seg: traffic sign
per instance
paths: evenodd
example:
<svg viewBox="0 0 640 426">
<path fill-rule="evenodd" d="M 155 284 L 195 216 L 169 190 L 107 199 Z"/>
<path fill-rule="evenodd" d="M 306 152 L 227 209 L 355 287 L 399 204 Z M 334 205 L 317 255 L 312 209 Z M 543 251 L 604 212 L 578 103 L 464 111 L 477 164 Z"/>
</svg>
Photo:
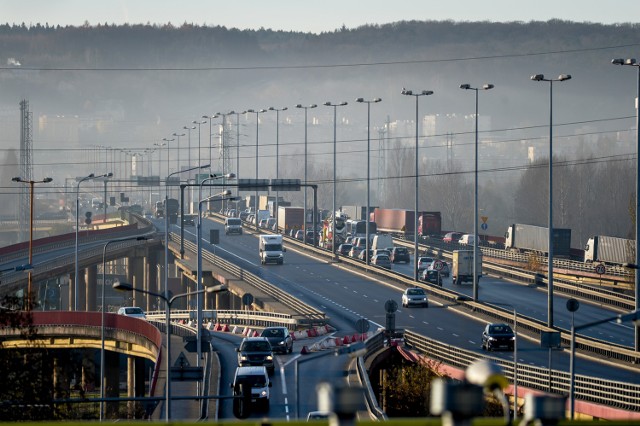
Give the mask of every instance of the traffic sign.
<svg viewBox="0 0 640 426">
<path fill-rule="evenodd" d="M 188 367 L 191 365 L 190 364 L 184 353 L 185 352 L 181 352 L 174 364 L 175 367 Z"/>
<path fill-rule="evenodd" d="M 385 302 L 385 311 L 388 313 L 395 313 L 397 310 L 398 306 L 396 301 L 391 299 L 390 299 Z"/>
<path fill-rule="evenodd" d="M 599 264 L 595 266 L 595 272 L 600 275 L 603 275 L 606 271 L 605 265 L 603 264 Z"/>
<path fill-rule="evenodd" d="M 171 371 L 170 376 L 172 381 L 199 381 L 203 379 L 204 375 L 203 371 L 203 367 L 171 367 Z"/>
<path fill-rule="evenodd" d="M 444 267 L 444 265 L 442 261 L 440 260 L 435 260 L 433 264 L 433 268 L 437 271 L 441 271 Z"/>
<path fill-rule="evenodd" d="M 365 333 L 369 331 L 370 326 L 369 321 L 366 320 L 362 318 L 361 318 L 356 321 L 356 330 L 360 333 Z"/>
<path fill-rule="evenodd" d="M 486 223 L 482 223 L 481 225 L 481 229 L 486 231 L 488 229 L 488 225 Z"/>
</svg>

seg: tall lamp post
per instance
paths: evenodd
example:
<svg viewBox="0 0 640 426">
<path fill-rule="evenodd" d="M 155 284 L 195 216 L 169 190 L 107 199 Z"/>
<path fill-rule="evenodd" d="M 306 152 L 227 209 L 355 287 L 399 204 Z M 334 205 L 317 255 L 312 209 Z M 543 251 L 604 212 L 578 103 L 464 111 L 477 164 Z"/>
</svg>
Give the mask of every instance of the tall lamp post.
<svg viewBox="0 0 640 426">
<path fill-rule="evenodd" d="M 78 254 L 79 250 L 79 216 L 80 212 L 79 203 L 79 192 L 80 184 L 85 181 L 90 180 L 109 177 L 113 176 L 113 173 L 106 173 L 100 176 L 96 176 L 92 173 L 79 179 L 76 187 L 76 215 L 75 238 L 75 261 L 74 294 L 74 310 L 77 311 L 78 307 L 79 271 Z"/>
<path fill-rule="evenodd" d="M 200 290 L 203 284 L 202 267 L 202 204 L 216 197 L 224 197 L 230 195 L 230 191 L 224 191 L 218 194 L 212 195 L 202 200 L 202 188 L 205 182 L 224 178 L 221 176 L 209 175 L 211 176 L 202 180 L 199 185 L 199 193 L 197 231 L 197 282 L 196 289 Z M 202 305 L 201 296 L 198 296 L 197 301 L 197 316 L 196 320 L 197 332 L 197 365 L 199 366 L 201 355 L 201 343 L 202 335 L 201 331 L 202 323 Z M 231 175 L 227 176 L 232 179 L 235 175 Z"/>
<path fill-rule="evenodd" d="M 139 241 L 146 240 L 147 236 L 137 236 L 133 237 L 127 237 L 111 240 L 106 243 L 103 248 L 102 271 L 101 309 L 101 343 L 100 366 L 100 410 L 99 417 L 102 422 L 104 415 L 105 382 L 105 312 L 106 308 L 105 299 L 106 273 L 106 257 L 107 247 L 111 244 L 124 241 L 135 240 Z"/>
<path fill-rule="evenodd" d="M 259 177 L 259 114 L 267 112 L 266 108 L 258 110 L 248 109 L 245 113 L 255 113 L 256 117 L 256 132 L 255 169 L 255 178 L 258 179 Z M 258 192 L 256 189 L 255 196 L 255 227 L 257 231 L 259 227 L 258 219 L 257 221 L 258 213 L 257 215 L 259 205 L 258 200 Z"/>
<path fill-rule="evenodd" d="M 276 179 L 279 179 L 279 112 L 288 110 L 288 108 L 284 107 L 280 109 L 273 107 L 269 107 L 268 110 L 276 112 Z M 279 192 L 277 188 L 276 191 L 275 213 L 276 225 L 276 232 L 278 232 L 278 221 L 279 213 L 278 215 L 279 201 Z M 303 239 L 306 243 L 306 226 Z"/>
<path fill-rule="evenodd" d="M 179 133 L 175 132 L 171 135 L 177 138 L 177 150 L 176 171 L 180 171 L 181 170 L 180 153 L 180 137 L 186 136 L 185 135 L 185 133 Z"/>
<path fill-rule="evenodd" d="M 337 133 L 337 107 L 349 104 L 345 101 L 338 103 L 333 103 L 328 101 L 323 104 L 325 106 L 333 107 L 334 112 L 333 123 L 333 183 L 332 210 L 332 236 L 331 249 L 333 258 L 336 259 L 336 228 L 335 230 L 336 222 L 336 180 L 337 176 L 336 169 L 336 155 Z"/>
<path fill-rule="evenodd" d="M 206 124 L 206 121 L 202 120 L 203 121 L 198 120 L 194 120 L 193 119 L 192 124 L 196 124 L 198 127 L 198 165 L 202 164 L 201 163 L 201 124 Z"/>
<path fill-rule="evenodd" d="M 304 184 L 307 185 L 308 184 L 307 177 L 307 151 L 308 129 L 308 109 L 312 109 L 317 107 L 316 103 L 308 106 L 304 106 L 301 104 L 297 104 L 295 108 L 303 108 L 305 112 L 304 141 Z M 308 207 L 307 198 L 307 191 L 308 187 L 305 185 L 304 192 L 304 223 L 305 231 L 303 235 L 303 241 L 306 245 L 306 235 L 307 211 Z M 317 235 L 317 230 L 313 228 L 314 236 L 314 245 L 316 245 Z"/>
<path fill-rule="evenodd" d="M 212 120 L 215 118 L 219 117 L 218 113 L 217 113 L 210 116 L 206 115 L 202 116 L 203 119 L 208 120 L 209 126 L 209 165 L 213 164 L 212 159 Z M 210 173 L 212 172 L 210 168 Z"/>
<path fill-rule="evenodd" d="M 355 102 L 367 104 L 367 194 L 366 219 L 366 230 L 365 261 L 368 266 L 370 263 L 370 189 L 370 109 L 371 103 L 376 103 L 381 101 L 381 98 L 375 98 L 371 100 L 366 100 L 363 98 L 357 98 Z"/>
<path fill-rule="evenodd" d="M 478 233 L 478 197 L 478 94 L 480 90 L 489 90 L 495 87 L 493 84 L 485 84 L 481 87 L 471 87 L 470 84 L 461 84 L 459 89 L 472 90 L 475 92 L 475 148 L 474 160 L 475 164 L 474 171 L 474 224 L 473 265 L 473 300 L 478 301 L 478 275 L 477 266 L 479 238 Z"/>
<path fill-rule="evenodd" d="M 239 140 L 240 134 L 240 130 L 239 116 L 246 113 L 246 111 L 236 112 L 232 110 L 227 115 L 236 115 L 236 167 L 235 174 L 238 179 L 240 175 L 239 173 L 240 167 L 240 144 Z"/>
<path fill-rule="evenodd" d="M 549 151 L 548 190 L 549 194 L 548 221 L 548 315 L 547 327 L 554 328 L 553 309 L 553 279 L 554 275 L 553 266 L 553 257 L 554 253 L 553 246 L 553 157 L 552 159 L 553 151 L 553 83 L 565 81 L 571 79 L 571 75 L 565 74 L 561 74 L 557 79 L 546 79 L 543 74 L 531 75 L 531 80 L 549 82 Z"/>
<path fill-rule="evenodd" d="M 165 141 L 167 148 L 166 147 L 167 152 L 166 157 L 167 155 L 167 170 L 166 175 L 169 175 L 170 171 L 169 167 L 170 161 L 170 156 L 169 143 L 175 141 L 175 139 L 174 138 L 168 139 L 170 138 L 164 138 L 161 140 Z"/>
<path fill-rule="evenodd" d="M 415 138 L 415 181 L 414 228 L 414 266 L 413 270 L 414 280 L 418 281 L 419 278 L 418 273 L 418 258 L 419 254 L 418 235 L 418 220 L 419 194 L 418 190 L 419 184 L 419 129 L 418 100 L 420 96 L 426 96 L 431 95 L 435 92 L 428 90 L 423 90 L 419 93 L 415 93 L 411 90 L 408 90 L 403 88 L 401 92 L 402 95 L 413 96 L 415 97 L 415 121 L 416 125 Z"/>
<path fill-rule="evenodd" d="M 192 292 L 177 294 L 170 298 L 161 294 L 134 287 L 127 283 L 116 282 L 112 285 L 115 290 L 126 291 L 137 291 L 164 300 L 166 307 L 165 323 L 166 331 L 166 360 L 165 365 L 166 373 L 166 387 L 165 394 L 166 398 L 165 417 L 166 422 L 169 422 L 171 418 L 171 330 L 170 313 L 171 307 L 174 301 L 180 298 L 186 297 L 202 293 L 214 293 L 227 291 L 227 287 L 223 285 L 211 286 L 205 289 Z"/>
<path fill-rule="evenodd" d="M 634 66 L 638 71 L 637 93 L 636 100 L 636 145 L 637 155 L 640 156 L 640 68 L 640 64 L 633 58 L 623 59 L 620 58 L 612 60 L 612 64 L 624 66 Z M 635 265 L 640 265 L 640 225 L 638 215 L 640 212 L 640 160 L 637 156 L 636 164 L 636 203 L 635 218 Z M 640 271 L 635 270 L 635 310 L 640 309 Z M 635 350 L 640 352 L 640 329 L 636 327 L 634 332 Z"/>
<path fill-rule="evenodd" d="M 29 257 L 28 264 L 33 265 L 33 222 L 34 200 L 34 186 L 38 183 L 50 183 L 53 179 L 50 177 L 45 177 L 44 179 L 36 181 L 32 180 L 26 180 L 20 177 L 15 177 L 11 179 L 14 182 L 30 184 L 30 222 L 29 245 Z M 32 303 L 32 273 L 29 269 L 28 276 L 28 282 L 27 295 L 26 310 L 30 312 Z"/>
<path fill-rule="evenodd" d="M 572 317 L 571 330 L 571 341 L 570 364 L 570 390 L 569 394 L 570 404 L 570 419 L 573 420 L 575 411 L 575 336 L 576 332 L 582 330 L 613 321 L 615 321 L 619 324 L 630 321 L 634 323 L 636 330 L 640 321 L 640 312 L 638 309 L 626 314 L 619 314 L 615 316 L 609 317 L 578 326 L 575 326 Z"/>
</svg>

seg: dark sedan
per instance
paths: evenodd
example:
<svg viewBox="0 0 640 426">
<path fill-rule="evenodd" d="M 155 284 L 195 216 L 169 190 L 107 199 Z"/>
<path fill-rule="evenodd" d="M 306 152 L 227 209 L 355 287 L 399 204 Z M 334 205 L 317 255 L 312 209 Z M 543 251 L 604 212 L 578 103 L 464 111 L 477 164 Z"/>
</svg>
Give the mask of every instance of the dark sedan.
<svg viewBox="0 0 640 426">
<path fill-rule="evenodd" d="M 267 338 L 267 339 L 271 345 L 273 352 L 288 353 L 292 353 L 293 343 L 293 339 L 289 331 L 286 327 L 267 327 L 262 331 L 261 336 Z"/>
<path fill-rule="evenodd" d="M 489 323 L 485 328 L 482 335 L 482 349 L 490 351 L 498 349 L 505 349 L 510 351 L 514 351 L 514 345 L 516 337 L 512 329 L 508 324 L 500 323 Z"/>
</svg>

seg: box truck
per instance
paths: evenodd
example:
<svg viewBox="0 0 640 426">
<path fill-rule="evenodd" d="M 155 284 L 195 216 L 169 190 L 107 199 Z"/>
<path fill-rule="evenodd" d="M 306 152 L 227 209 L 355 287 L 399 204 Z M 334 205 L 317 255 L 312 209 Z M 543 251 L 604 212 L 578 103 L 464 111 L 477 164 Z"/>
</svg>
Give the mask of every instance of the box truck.
<svg viewBox="0 0 640 426">
<path fill-rule="evenodd" d="M 278 211 L 278 230 L 282 233 L 287 234 L 292 230 L 304 229 L 304 207 L 285 207 L 279 206 Z"/>
<path fill-rule="evenodd" d="M 634 263 L 635 244 L 635 240 L 626 239 L 614 237 L 598 235 L 590 238 L 585 246 L 584 257 L 584 262 L 602 262 L 612 264 Z"/>
<path fill-rule="evenodd" d="M 523 224 L 514 224 L 509 226 L 505 235 L 505 249 L 509 249 L 522 252 L 525 251 L 533 251 L 547 255 L 549 244 L 549 228 Z M 554 256 L 565 257 L 570 257 L 571 229 L 553 228 L 553 244 Z"/>
<path fill-rule="evenodd" d="M 453 284 L 455 285 L 467 282 L 473 282 L 473 250 L 454 250 L 452 254 L 452 272 Z M 477 253 L 477 266 L 478 282 L 482 274 L 482 253 L 478 248 Z"/>
<path fill-rule="evenodd" d="M 263 235 L 259 235 L 259 253 L 261 264 L 266 265 L 264 264 L 270 263 L 283 264 L 285 248 L 283 246 L 283 235 L 273 235 L 265 234 Z"/>
</svg>

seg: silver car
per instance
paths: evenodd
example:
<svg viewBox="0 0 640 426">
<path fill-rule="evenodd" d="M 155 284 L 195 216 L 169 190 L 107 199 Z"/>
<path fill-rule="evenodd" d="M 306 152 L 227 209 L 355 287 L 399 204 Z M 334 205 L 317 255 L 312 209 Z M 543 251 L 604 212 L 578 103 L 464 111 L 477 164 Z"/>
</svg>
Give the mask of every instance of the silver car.
<svg viewBox="0 0 640 426">
<path fill-rule="evenodd" d="M 414 305 L 428 307 L 428 297 L 425 291 L 421 288 L 414 287 L 416 288 L 407 288 L 404 292 L 402 296 L 402 307 L 416 306 Z"/>
<path fill-rule="evenodd" d="M 389 269 L 391 269 L 391 262 L 390 257 L 386 254 L 377 254 L 373 256 L 371 260 L 371 264 L 384 268 Z"/>
</svg>

